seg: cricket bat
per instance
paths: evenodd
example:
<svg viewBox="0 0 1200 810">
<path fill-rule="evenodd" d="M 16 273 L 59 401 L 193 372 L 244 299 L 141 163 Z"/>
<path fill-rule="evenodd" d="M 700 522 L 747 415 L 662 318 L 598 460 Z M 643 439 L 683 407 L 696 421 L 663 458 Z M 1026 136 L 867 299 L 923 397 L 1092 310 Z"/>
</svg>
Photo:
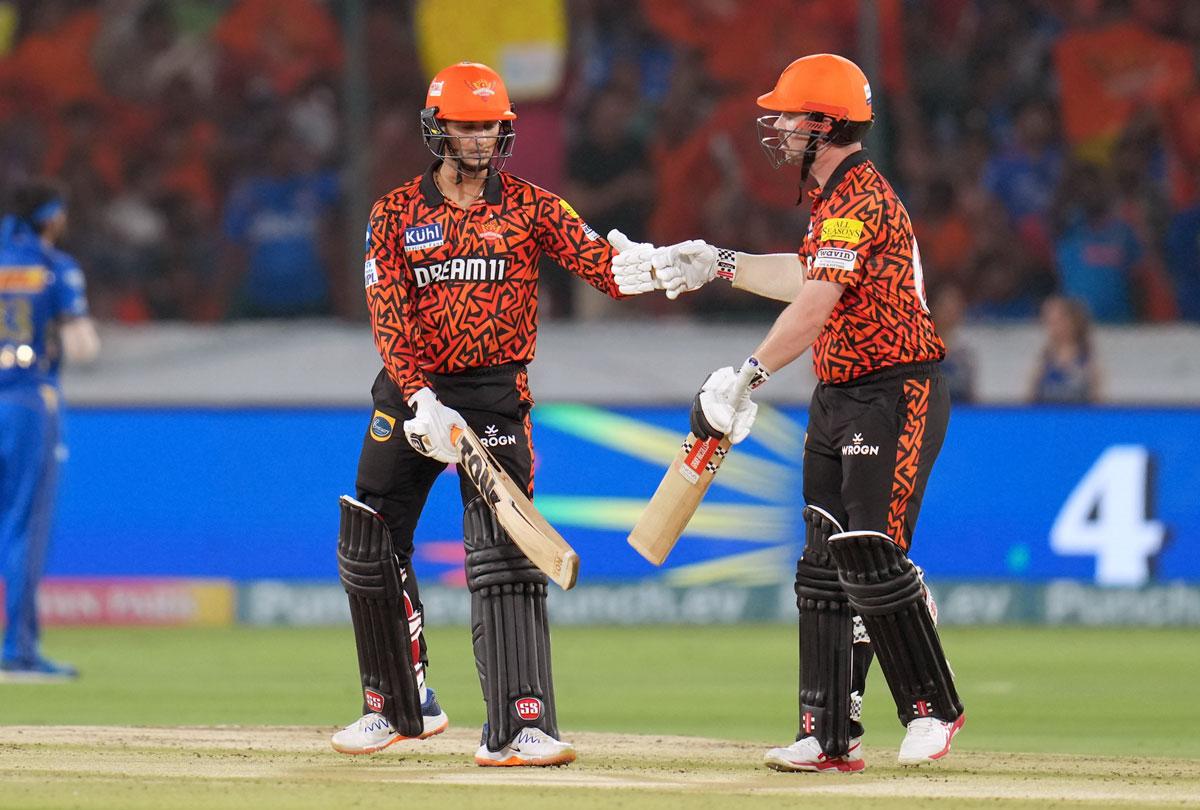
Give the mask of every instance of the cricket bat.
<svg viewBox="0 0 1200 810">
<path fill-rule="evenodd" d="M 537 510 L 522 490 L 502 468 L 470 428 L 451 427 L 451 439 L 460 450 L 459 469 L 465 472 L 493 510 L 500 525 L 531 562 L 564 590 L 569 590 L 575 585 L 578 573 L 579 557 L 573 549 Z"/>
<path fill-rule="evenodd" d="M 728 438 L 699 440 L 690 432 L 628 537 L 629 544 L 654 565 L 662 565 L 688 524 L 712 482 L 730 447 Z"/>
</svg>

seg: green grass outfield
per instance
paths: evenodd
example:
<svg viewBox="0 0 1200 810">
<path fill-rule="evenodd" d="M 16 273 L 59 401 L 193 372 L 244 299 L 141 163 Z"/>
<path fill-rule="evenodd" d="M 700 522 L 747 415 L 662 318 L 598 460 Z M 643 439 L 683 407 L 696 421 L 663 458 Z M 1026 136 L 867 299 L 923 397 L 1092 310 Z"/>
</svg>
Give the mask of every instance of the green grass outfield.
<svg viewBox="0 0 1200 810">
<path fill-rule="evenodd" d="M 287 806 L 336 806 L 342 799 L 425 798 L 453 806 L 524 806 L 539 797 L 543 806 L 602 807 L 794 807 L 798 791 L 826 791 L 820 807 L 923 807 L 944 791 L 944 806 L 1045 807 L 1044 794 L 1020 792 L 1042 778 L 1048 795 L 1093 806 L 1127 806 L 1145 778 L 1147 807 L 1166 795 L 1176 807 L 1200 800 L 1200 631 L 1056 628 L 948 628 L 943 635 L 969 716 L 950 759 L 919 774 L 895 768 L 893 756 L 903 734 L 883 680 L 875 670 L 866 705 L 868 773 L 851 777 L 778 775 L 757 768 L 763 745 L 793 740 L 796 721 L 796 648 L 793 627 L 768 625 L 730 627 L 557 628 L 553 635 L 560 722 L 566 736 L 581 735 L 580 763 L 566 770 L 501 777 L 509 785 L 500 802 L 490 770 L 471 767 L 468 753 L 484 716 L 466 628 L 432 628 L 428 634 L 433 658 L 430 679 L 459 734 L 425 757 L 393 749 L 371 758 L 339 758 L 323 746 L 326 733 L 358 716 L 357 666 L 350 628 L 54 629 L 47 634 L 47 653 L 80 666 L 83 679 L 68 685 L 0 685 L 0 726 L 299 726 L 303 729 L 248 731 L 261 745 L 202 741 L 173 754 L 133 738 L 104 746 L 105 730 L 42 739 L 36 729 L 13 731 L 0 742 L 0 807 Z M 632 734 L 668 750 L 638 776 L 662 788 L 567 784 L 562 780 L 611 778 L 639 765 L 640 757 L 618 745 Z M 683 735 L 730 741 L 727 756 L 719 742 L 691 760 L 687 744 L 656 739 L 656 735 Z M 301 741 L 280 759 L 271 759 L 272 738 L 285 735 Z M 694 765 L 712 778 L 711 786 L 678 784 Z M 1113 774 L 1114 785 L 1092 793 L 1088 773 Z M 193 777 L 186 762 L 217 769 Z M 847 784 L 855 797 L 832 799 Z M 675 791 L 696 788 L 684 803 Z M 1052 790 L 1079 776 L 1062 795 Z M 1029 772 L 1049 762 L 1050 775 Z M 1172 759 L 1138 765 L 1140 757 Z"/>
</svg>

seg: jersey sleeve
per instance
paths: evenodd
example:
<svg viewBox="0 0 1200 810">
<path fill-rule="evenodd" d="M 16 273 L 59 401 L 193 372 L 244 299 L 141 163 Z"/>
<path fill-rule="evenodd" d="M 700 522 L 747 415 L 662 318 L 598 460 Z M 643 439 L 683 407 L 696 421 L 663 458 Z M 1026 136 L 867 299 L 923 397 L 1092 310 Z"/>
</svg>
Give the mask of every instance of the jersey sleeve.
<svg viewBox="0 0 1200 810">
<path fill-rule="evenodd" d="M 389 207 L 386 197 L 377 202 L 373 208 L 367 230 L 364 281 L 375 343 L 388 375 L 406 399 L 429 383 L 418 364 L 416 348 L 418 344 L 419 332 L 414 310 L 413 287 L 411 279 L 404 271 L 405 265 L 397 246 L 402 238 L 402 223 L 396 212 Z"/>
<path fill-rule="evenodd" d="M 51 268 L 54 275 L 52 303 L 54 318 L 69 319 L 88 316 L 89 312 L 87 300 L 85 279 L 82 271 L 73 258 L 66 254 L 59 253 L 51 258 Z"/>
<path fill-rule="evenodd" d="M 612 260 L 614 253 L 612 246 L 587 224 L 567 202 L 556 195 L 535 187 L 534 191 L 537 197 L 536 239 L 540 247 L 563 267 L 595 288 L 614 298 L 622 298 L 612 273 Z"/>
<path fill-rule="evenodd" d="M 856 286 L 862 281 L 864 268 L 883 225 L 881 217 L 882 206 L 872 204 L 870 200 L 860 196 L 854 196 L 842 203 L 829 206 L 809 238 L 815 242 L 811 265 L 806 273 L 808 279 L 838 283 L 848 286 Z"/>
</svg>

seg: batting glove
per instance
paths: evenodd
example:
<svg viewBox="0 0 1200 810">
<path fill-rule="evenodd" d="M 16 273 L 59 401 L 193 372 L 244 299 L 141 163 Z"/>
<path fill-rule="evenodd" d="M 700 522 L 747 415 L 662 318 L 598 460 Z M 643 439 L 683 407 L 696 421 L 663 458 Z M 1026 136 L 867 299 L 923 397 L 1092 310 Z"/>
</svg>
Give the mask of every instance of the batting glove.
<svg viewBox="0 0 1200 810">
<path fill-rule="evenodd" d="M 668 298 L 674 301 L 681 293 L 697 290 L 716 276 L 718 254 L 716 249 L 702 240 L 690 240 L 657 249 L 650 259 L 656 275 L 661 282 Z"/>
<path fill-rule="evenodd" d="M 466 424 L 462 416 L 456 411 L 443 405 L 430 387 L 422 387 L 407 400 L 415 413 L 414 417 L 403 422 L 403 430 L 410 443 L 419 453 L 440 462 L 450 463 L 459 461 L 459 450 L 451 438 L 451 427 L 465 428 Z"/>
<path fill-rule="evenodd" d="M 656 249 L 651 243 L 635 243 L 620 231 L 615 229 L 609 232 L 608 240 L 617 252 L 612 261 L 612 272 L 620 293 L 627 295 L 634 295 L 664 288 L 660 279 L 656 276 L 651 259 Z"/>
<path fill-rule="evenodd" d="M 728 438 L 731 444 L 738 444 L 747 437 L 756 417 L 758 406 L 750 398 L 751 391 L 759 387 L 769 379 L 770 374 L 755 357 L 750 357 L 736 373 L 731 367 L 725 367 L 710 374 L 693 401 L 691 413 L 691 430 L 699 438 Z"/>
</svg>

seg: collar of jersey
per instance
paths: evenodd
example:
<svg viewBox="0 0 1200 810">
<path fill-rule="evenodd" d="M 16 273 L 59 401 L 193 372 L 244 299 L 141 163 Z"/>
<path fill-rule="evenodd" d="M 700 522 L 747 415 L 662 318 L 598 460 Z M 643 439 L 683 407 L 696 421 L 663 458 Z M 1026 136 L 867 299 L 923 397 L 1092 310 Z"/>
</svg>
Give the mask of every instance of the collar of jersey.
<svg viewBox="0 0 1200 810">
<path fill-rule="evenodd" d="M 864 148 L 849 155 L 834 169 L 825 185 L 816 191 L 816 195 L 819 199 L 826 200 L 830 198 L 845 176 L 852 168 L 869 161 L 868 149 Z"/>
<path fill-rule="evenodd" d="M 431 207 L 439 206 L 446 201 L 434 179 L 434 174 L 442 163 L 440 159 L 431 164 L 425 173 L 420 184 L 421 192 L 427 204 Z M 490 171 L 485 183 L 483 198 L 488 205 L 497 205 L 501 203 L 502 187 L 500 172 L 496 171 Z"/>
</svg>

